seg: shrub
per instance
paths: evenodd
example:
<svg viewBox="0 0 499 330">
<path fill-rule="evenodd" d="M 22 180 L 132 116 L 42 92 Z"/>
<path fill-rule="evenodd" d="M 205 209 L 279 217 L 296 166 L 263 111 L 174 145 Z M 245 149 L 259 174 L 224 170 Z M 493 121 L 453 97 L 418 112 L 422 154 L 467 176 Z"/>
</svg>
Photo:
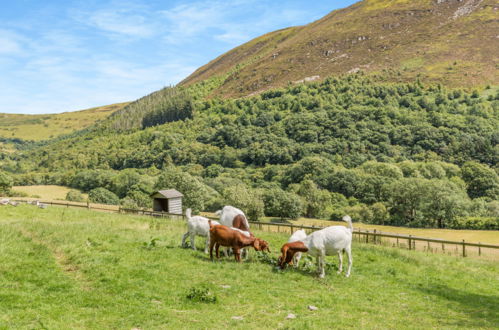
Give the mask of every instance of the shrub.
<svg viewBox="0 0 499 330">
<path fill-rule="evenodd" d="M 457 219 L 450 224 L 450 228 L 455 229 L 463 229 L 486 230 L 499 230 L 499 217 L 463 217 Z"/>
<path fill-rule="evenodd" d="M 76 190 L 71 190 L 66 194 L 66 198 L 64 198 L 68 201 L 77 202 L 84 202 L 85 200 L 84 196 L 82 195 L 80 191 Z"/>
<path fill-rule="evenodd" d="M 138 206 L 136 201 L 128 197 L 124 197 L 120 202 L 120 204 L 123 208 L 128 209 L 139 209 L 139 206 Z"/>
<path fill-rule="evenodd" d="M 11 197 L 29 197 L 29 194 L 25 192 L 21 191 L 14 190 L 10 190 L 10 192 L 8 192 L 8 196 Z"/>
<path fill-rule="evenodd" d="M 117 195 L 110 191 L 104 188 L 95 188 L 89 192 L 89 199 L 91 202 L 105 204 L 115 205 L 119 204 L 119 199 Z"/>
<path fill-rule="evenodd" d="M 213 293 L 207 288 L 200 288 L 194 287 L 189 290 L 189 291 L 186 297 L 188 299 L 195 302 L 212 303 L 216 303 L 217 301 L 217 296 Z"/>
<path fill-rule="evenodd" d="M 6 174 L 5 172 L 1 171 L 0 172 L 0 194 L 3 193 L 7 194 L 10 190 L 12 187 L 13 182 L 11 177 Z"/>
<path fill-rule="evenodd" d="M 139 190 L 130 190 L 127 194 L 127 196 L 122 200 L 122 205 L 124 205 L 123 200 L 127 200 L 130 203 L 134 204 L 136 209 L 138 207 L 146 208 L 150 208 L 152 204 L 151 199 L 149 195 Z"/>
</svg>

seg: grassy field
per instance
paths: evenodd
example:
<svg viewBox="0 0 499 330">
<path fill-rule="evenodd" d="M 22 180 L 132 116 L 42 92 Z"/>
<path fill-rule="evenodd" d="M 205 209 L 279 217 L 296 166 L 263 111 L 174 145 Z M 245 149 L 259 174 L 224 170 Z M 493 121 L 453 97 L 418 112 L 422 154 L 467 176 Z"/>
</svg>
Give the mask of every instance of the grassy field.
<svg viewBox="0 0 499 330">
<path fill-rule="evenodd" d="M 124 107 L 127 103 L 121 103 L 91 109 L 57 114 L 28 115 L 20 114 L 10 114 L 0 113 L 0 137 L 9 138 L 18 138 L 24 140 L 32 140 L 37 141 L 52 138 L 78 130 L 83 129 L 95 123 L 96 121 L 104 119 L 114 112 Z"/>
<path fill-rule="evenodd" d="M 13 186 L 13 190 L 26 193 L 28 197 L 35 196 L 39 196 L 38 198 L 46 200 L 65 200 L 66 196 L 69 191 L 74 189 L 67 187 L 63 186 L 51 185 L 35 185 L 31 186 Z M 86 198 L 88 197 L 87 194 L 81 194 Z"/>
<path fill-rule="evenodd" d="M 315 267 L 305 266 L 297 270 L 278 271 L 267 261 L 259 261 L 254 252 L 248 261 L 238 265 L 231 259 L 212 262 L 202 252 L 178 247 L 185 226 L 182 222 L 53 207 L 42 210 L 28 205 L 0 208 L 0 259 L 0 328 L 47 328 L 51 329 L 86 328 L 154 329 L 159 328 L 385 328 L 496 328 L 499 323 L 498 306 L 499 264 L 482 260 L 465 259 L 358 244 L 353 246 L 354 264 L 351 278 L 336 275 L 337 258 L 329 258 L 326 278 L 320 281 L 314 274 Z M 273 259 L 287 235 L 254 231 L 256 235 L 270 241 Z M 205 288 L 210 294 L 197 297 L 217 297 L 216 303 L 206 303 L 187 298 L 193 288 Z M 318 306 L 318 311 L 307 310 L 308 305 Z M 296 319 L 285 319 L 289 313 L 296 314 Z M 204 241 L 199 239 L 197 244 L 200 249 Z"/>
</svg>

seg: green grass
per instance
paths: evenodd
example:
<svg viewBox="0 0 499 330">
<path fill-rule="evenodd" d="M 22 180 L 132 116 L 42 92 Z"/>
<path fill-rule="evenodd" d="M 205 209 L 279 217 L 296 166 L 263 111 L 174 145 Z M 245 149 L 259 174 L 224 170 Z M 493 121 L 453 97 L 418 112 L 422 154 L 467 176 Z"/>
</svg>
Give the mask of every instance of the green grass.
<svg viewBox="0 0 499 330">
<path fill-rule="evenodd" d="M 330 258 L 326 278 L 320 281 L 314 274 L 315 266 L 277 272 L 269 263 L 258 261 L 253 252 L 250 260 L 238 265 L 231 259 L 212 262 L 202 252 L 179 248 L 180 239 L 185 226 L 182 222 L 53 207 L 43 210 L 27 205 L 16 207 L 0 207 L 0 260 L 0 328 L 96 328 L 144 329 L 161 328 L 390 328 L 493 328 L 499 323 L 498 306 L 499 266 L 491 262 L 426 254 L 367 245 L 354 244 L 354 263 L 352 277 L 346 278 L 335 273 L 336 258 Z M 270 241 L 274 258 L 287 235 L 255 231 L 256 235 Z M 218 299 L 215 304 L 187 298 L 195 286 L 204 288 Z M 308 311 L 307 305 L 318 306 L 318 311 Z M 296 319 L 285 319 L 290 312 L 296 314 Z M 232 316 L 242 316 L 243 320 L 233 320 Z M 200 249 L 204 242 L 200 238 L 197 243 Z M 155 245 L 150 243 L 154 238 L 158 238 Z"/>
<path fill-rule="evenodd" d="M 36 141 L 49 139 L 83 129 L 90 126 L 99 120 L 105 119 L 114 112 L 124 107 L 127 103 L 121 103 L 84 110 L 57 114 L 28 115 L 22 114 L 12 114 L 0 113 L 0 137 L 9 138 L 18 138 L 24 140 L 31 140 Z"/>
</svg>

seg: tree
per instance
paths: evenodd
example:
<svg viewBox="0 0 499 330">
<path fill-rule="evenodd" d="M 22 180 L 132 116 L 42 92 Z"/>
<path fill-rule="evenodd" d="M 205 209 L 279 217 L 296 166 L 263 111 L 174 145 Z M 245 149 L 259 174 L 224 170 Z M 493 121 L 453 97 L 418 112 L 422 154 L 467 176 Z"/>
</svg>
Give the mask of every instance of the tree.
<svg viewBox="0 0 499 330">
<path fill-rule="evenodd" d="M 466 182 L 468 195 L 472 198 L 485 197 L 492 199 L 499 199 L 499 175 L 487 166 L 479 163 L 470 161 L 465 163 L 462 168 L 462 179 Z"/>
<path fill-rule="evenodd" d="M 89 193 L 89 200 L 94 203 L 117 205 L 119 204 L 119 199 L 117 195 L 110 191 L 104 188 L 94 188 L 96 189 L 92 189 Z"/>
<path fill-rule="evenodd" d="M 12 187 L 13 182 L 11 177 L 9 176 L 4 172 L 0 170 L 0 193 L 7 194 L 10 190 Z"/>
<path fill-rule="evenodd" d="M 334 167 L 333 163 L 329 160 L 321 157 L 308 157 L 304 158 L 289 168 L 284 175 L 283 182 L 286 186 L 293 183 L 298 183 L 302 181 L 305 177 L 309 178 L 315 181 L 321 177 L 330 173 Z"/>
<path fill-rule="evenodd" d="M 394 224 L 399 225 L 420 225 L 424 218 L 422 211 L 424 202 L 428 199 L 427 188 L 428 180 L 417 178 L 405 178 L 389 184 L 385 188 L 385 194 L 388 198 L 388 204 L 390 208 L 392 216 L 394 217 Z"/>
<path fill-rule="evenodd" d="M 427 219 L 427 223 L 432 227 L 445 228 L 456 219 L 461 216 L 463 216 L 468 205 L 469 199 L 465 192 L 451 182 L 443 180 L 431 180 L 428 187 L 428 197 L 424 212 Z"/>
<path fill-rule="evenodd" d="M 224 189 L 222 193 L 224 199 L 226 204 L 234 206 L 241 209 L 251 220 L 257 220 L 264 215 L 264 203 L 261 191 L 254 189 L 249 188 L 243 184 L 239 184 L 241 185 L 230 186 Z"/>
<path fill-rule="evenodd" d="M 456 185 L 449 181 L 443 180 L 432 180 L 417 178 L 406 178 L 392 183 L 386 187 L 386 194 L 390 211 L 394 218 L 395 224 L 402 225 L 433 227 L 437 226 L 443 228 L 460 216 L 464 215 L 469 203 L 469 200 L 465 192 Z"/>
<path fill-rule="evenodd" d="M 270 216 L 280 217 L 281 219 L 288 218 L 296 219 L 301 215 L 302 207 L 302 201 L 299 196 L 293 193 L 287 192 L 279 188 L 273 188 L 269 189 L 265 189 L 263 195 L 265 215 Z"/>
<path fill-rule="evenodd" d="M 377 162 L 375 161 L 370 161 L 363 163 L 360 167 L 364 172 L 369 174 L 386 177 L 394 179 L 398 179 L 404 176 L 400 168 L 393 164 Z"/>
<path fill-rule="evenodd" d="M 327 211 L 331 204 L 331 194 L 327 190 L 319 189 L 317 185 L 311 180 L 303 180 L 295 189 L 297 194 L 303 199 L 303 207 L 305 216 L 311 218 L 321 218 L 327 215 Z"/>
<path fill-rule="evenodd" d="M 377 224 L 383 225 L 388 221 L 389 217 L 389 213 L 386 207 L 383 203 L 375 203 L 370 206 L 370 209 L 372 213 L 372 223 Z"/>
</svg>

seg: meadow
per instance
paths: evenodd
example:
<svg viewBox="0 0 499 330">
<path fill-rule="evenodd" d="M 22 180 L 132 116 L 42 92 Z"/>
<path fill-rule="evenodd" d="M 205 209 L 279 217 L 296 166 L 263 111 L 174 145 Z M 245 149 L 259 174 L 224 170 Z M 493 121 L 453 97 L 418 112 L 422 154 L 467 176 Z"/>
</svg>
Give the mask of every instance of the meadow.
<svg viewBox="0 0 499 330">
<path fill-rule="evenodd" d="M 255 235 L 271 242 L 271 258 L 258 257 L 253 251 L 249 260 L 237 265 L 231 258 L 213 262 L 201 251 L 180 248 L 180 241 L 186 225 L 181 221 L 102 213 L 87 210 L 53 207 L 42 209 L 27 205 L 15 207 L 0 207 L 0 259 L 0 328 L 98 329 L 107 328 L 141 329 L 172 328 L 393 328 L 496 328 L 499 323 L 498 305 L 499 265 L 489 261 L 429 254 L 354 243 L 353 250 L 354 260 L 352 276 L 348 278 L 336 274 L 337 258 L 329 258 L 326 278 L 320 281 L 315 274 L 315 265 L 305 264 L 299 269 L 276 270 L 272 262 L 289 235 L 254 231 Z M 319 307 L 316 311 L 309 311 L 308 305 Z M 197 244 L 200 250 L 204 242 L 199 238 Z M 291 313 L 297 316 L 293 319 L 285 318 Z"/>
<path fill-rule="evenodd" d="M 38 196 L 35 198 L 40 198 L 46 200 L 65 200 L 66 196 L 68 192 L 74 189 L 68 187 L 55 185 L 32 185 L 30 186 L 14 186 L 11 188 L 15 191 L 25 193 L 29 196 L 27 197 Z M 89 196 L 86 194 L 82 194 L 85 199 Z"/>
</svg>

